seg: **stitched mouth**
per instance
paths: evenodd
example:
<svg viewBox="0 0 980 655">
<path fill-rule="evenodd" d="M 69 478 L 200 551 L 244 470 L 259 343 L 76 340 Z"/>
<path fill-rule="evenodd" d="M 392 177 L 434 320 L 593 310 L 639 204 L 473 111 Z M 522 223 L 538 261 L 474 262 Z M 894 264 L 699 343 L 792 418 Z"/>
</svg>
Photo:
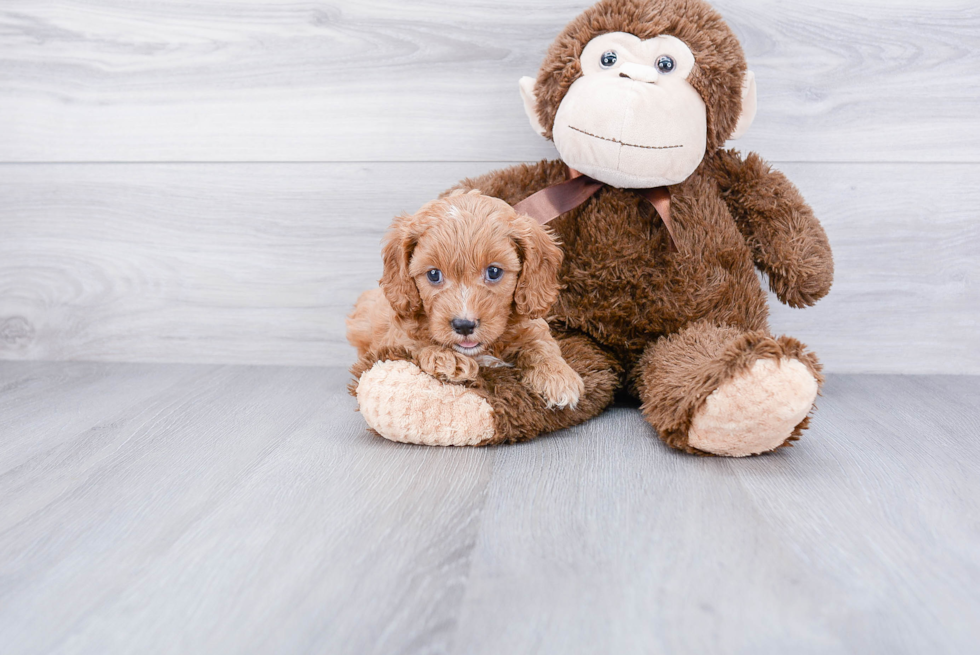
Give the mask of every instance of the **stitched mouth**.
<svg viewBox="0 0 980 655">
<path fill-rule="evenodd" d="M 619 144 L 624 146 L 636 148 L 657 150 L 683 148 L 683 145 L 659 146 L 649 146 L 627 143 L 617 139 L 609 138 L 596 135 L 576 127 L 569 125 L 569 128 L 576 131 L 596 139 L 607 141 Z"/>
</svg>

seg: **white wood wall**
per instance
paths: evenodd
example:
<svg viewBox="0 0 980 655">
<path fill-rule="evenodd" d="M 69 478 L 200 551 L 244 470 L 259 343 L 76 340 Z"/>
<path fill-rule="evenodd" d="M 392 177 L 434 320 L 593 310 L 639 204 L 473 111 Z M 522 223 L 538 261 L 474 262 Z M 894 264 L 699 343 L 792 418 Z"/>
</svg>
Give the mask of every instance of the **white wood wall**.
<svg viewBox="0 0 980 655">
<path fill-rule="evenodd" d="M 412 210 L 462 177 L 556 153 L 527 126 L 515 83 L 522 74 L 534 74 L 549 42 L 588 2 L 545 0 L 418 1 L 232 0 L 1 0 L 0 5 L 0 359 L 32 359 L 346 365 L 352 358 L 343 336 L 343 317 L 359 291 L 375 283 L 380 269 L 379 238 L 393 214 Z M 759 83 L 760 111 L 751 132 L 737 147 L 759 152 L 795 180 L 825 225 L 838 259 L 832 295 L 809 310 L 789 310 L 773 299 L 773 328 L 808 341 L 832 371 L 980 373 L 980 5 L 974 1 L 725 0 L 714 3 L 738 33 Z"/>
</svg>

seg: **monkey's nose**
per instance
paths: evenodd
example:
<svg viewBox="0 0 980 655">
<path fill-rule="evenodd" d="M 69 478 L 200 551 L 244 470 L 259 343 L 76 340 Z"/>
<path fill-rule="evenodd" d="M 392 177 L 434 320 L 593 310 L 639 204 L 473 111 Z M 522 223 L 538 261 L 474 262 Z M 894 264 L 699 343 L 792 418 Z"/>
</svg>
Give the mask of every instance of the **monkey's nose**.
<svg viewBox="0 0 980 655">
<path fill-rule="evenodd" d="M 657 82 L 659 74 L 655 67 L 637 64 L 630 62 L 625 62 L 620 68 L 620 77 L 642 82 L 651 83 Z"/>
<path fill-rule="evenodd" d="M 472 321 L 465 319 L 455 318 L 451 321 L 451 325 L 455 333 L 465 336 L 469 335 L 473 332 L 477 325 L 476 321 Z"/>
</svg>

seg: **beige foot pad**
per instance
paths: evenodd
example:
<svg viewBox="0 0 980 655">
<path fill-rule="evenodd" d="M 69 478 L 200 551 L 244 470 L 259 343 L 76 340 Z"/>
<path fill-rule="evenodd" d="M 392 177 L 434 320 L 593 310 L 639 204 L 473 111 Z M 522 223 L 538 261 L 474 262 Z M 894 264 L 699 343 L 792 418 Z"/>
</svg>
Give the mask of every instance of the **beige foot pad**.
<svg viewBox="0 0 980 655">
<path fill-rule="evenodd" d="M 780 360 L 760 359 L 746 372 L 723 384 L 711 394 L 693 419 L 689 435 L 689 445 L 700 450 L 720 455 L 739 457 L 770 451 L 782 445 L 811 409 L 818 390 L 817 381 L 802 362 L 795 359 L 785 358 Z"/>
<path fill-rule="evenodd" d="M 443 383 L 423 372 L 414 364 L 404 361 L 384 361 L 376 364 L 361 376 L 356 391 L 360 410 L 368 425 L 386 439 L 397 442 L 441 446 L 473 446 L 488 441 L 496 433 L 492 407 L 481 396 L 463 386 Z"/>
</svg>

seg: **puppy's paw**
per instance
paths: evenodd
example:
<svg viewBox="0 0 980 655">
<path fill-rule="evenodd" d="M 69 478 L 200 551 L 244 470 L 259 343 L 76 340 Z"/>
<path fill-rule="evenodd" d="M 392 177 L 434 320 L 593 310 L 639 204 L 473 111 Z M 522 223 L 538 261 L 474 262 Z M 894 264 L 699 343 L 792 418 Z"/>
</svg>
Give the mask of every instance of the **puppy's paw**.
<svg viewBox="0 0 980 655">
<path fill-rule="evenodd" d="M 525 384 L 544 398 L 549 407 L 566 408 L 574 409 L 584 391 L 584 383 L 580 375 L 562 360 L 535 367 L 525 372 L 523 380 Z"/>
<path fill-rule="evenodd" d="M 473 359 L 452 351 L 437 347 L 428 347 L 421 350 L 417 358 L 419 366 L 423 371 L 435 377 L 456 383 L 474 380 L 477 376 L 480 367 Z"/>
<path fill-rule="evenodd" d="M 472 381 L 476 379 L 479 373 L 479 364 L 472 358 L 452 351 L 455 367 L 453 373 L 446 378 L 453 382 L 463 382 Z"/>
</svg>

